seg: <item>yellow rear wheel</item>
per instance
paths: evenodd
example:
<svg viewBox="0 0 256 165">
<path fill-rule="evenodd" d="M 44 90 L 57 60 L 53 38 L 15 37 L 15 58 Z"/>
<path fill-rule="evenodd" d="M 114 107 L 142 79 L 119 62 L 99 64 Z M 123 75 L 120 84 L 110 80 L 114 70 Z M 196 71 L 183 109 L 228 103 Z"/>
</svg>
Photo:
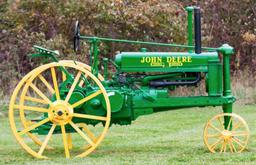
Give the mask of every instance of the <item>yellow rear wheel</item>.
<svg viewBox="0 0 256 165">
<path fill-rule="evenodd" d="M 77 61 L 69 60 L 62 60 L 61 62 L 69 63 L 78 65 L 79 66 L 84 68 L 89 71 L 91 71 L 91 67 L 88 65 Z M 29 127 L 27 126 L 33 123 L 30 121 L 26 121 L 26 117 L 25 119 L 24 115 L 24 111 L 19 111 L 23 113 L 20 113 L 21 120 L 23 124 L 24 128 Z M 42 142 L 37 137 L 30 133 L 28 133 L 28 136 L 38 145 L 42 145 Z M 105 80 L 104 79 L 102 75 L 100 74 L 98 74 L 98 79 L 101 81 Z M 46 148 L 47 149 L 53 149 L 52 147 L 47 145 Z M 64 73 L 62 76 L 64 81 L 66 77 L 66 76 Z M 71 135 L 69 133 L 68 135 L 69 139 L 71 139 Z M 35 101 L 39 101 L 37 100 L 32 100 Z M 68 140 L 71 141 L 73 140 Z"/>
<path fill-rule="evenodd" d="M 72 136 L 66 129 L 67 125 L 71 126 L 86 143 L 84 145 L 90 146 L 85 149 L 82 146 L 82 150 L 74 151 L 74 155 L 80 157 L 86 156 L 96 148 L 103 139 L 109 127 L 110 119 L 110 103 L 106 92 L 100 81 L 103 80 L 102 75 L 97 78 L 90 72 L 90 67 L 82 63 L 70 61 L 59 61 L 61 62 L 47 64 L 34 69 L 21 80 L 15 89 L 11 98 L 9 109 L 9 119 L 11 127 L 15 137 L 23 148 L 32 155 L 38 158 L 47 158 L 47 156 L 43 154 L 46 148 L 53 148 L 48 145 L 53 133 L 58 127 L 61 134 L 64 147 L 65 157 L 70 158 L 70 149 L 77 149 L 77 147 L 73 147 Z M 103 95 L 105 101 L 107 106 L 105 116 L 98 116 L 81 114 L 77 112 L 75 113 L 73 109 L 98 96 L 99 95 Z M 84 79 L 81 79 L 82 76 L 92 83 L 98 89 L 84 98 L 70 105 L 69 100 L 74 91 L 76 85 L 85 86 Z M 75 75 L 74 81 L 70 86 L 65 99 L 60 98 L 59 84 L 65 79 L 59 67 L 64 67 Z M 99 121 L 103 123 L 103 128 L 95 128 L 96 132 L 91 130 L 87 124 L 83 123 L 74 123 L 72 119 L 75 118 L 89 119 Z M 30 132 L 47 123 L 51 127 L 47 131 L 46 136 L 33 134 Z M 31 143 L 31 139 L 39 145 L 40 146 L 35 146 Z M 53 94 L 56 98 L 55 102 L 50 100 Z M 58 144 L 59 139 L 52 143 Z M 78 141 L 78 137 L 74 137 Z"/>
<path fill-rule="evenodd" d="M 88 65 L 84 63 L 76 61 L 70 60 L 64 60 L 60 61 L 63 62 L 77 65 L 84 68 L 85 69 L 89 71 L 91 71 L 91 67 Z M 20 115 L 21 121 L 24 127 L 26 128 L 30 125 L 33 123 L 31 121 L 27 121 L 24 115 L 24 111 L 20 111 Z M 42 145 L 42 141 L 32 134 L 28 132 L 27 134 L 35 143 L 36 144 L 40 146 Z M 105 80 L 104 79 L 102 75 L 100 74 L 98 74 L 98 79 L 101 81 Z M 62 76 L 63 82 L 66 78 L 66 75 L 64 74 L 62 74 Z M 54 149 L 51 146 L 47 145 L 46 148 L 47 149 Z M 68 136 L 70 140 L 68 141 L 73 141 L 71 140 L 71 136 L 69 133 L 68 135 Z M 36 99 L 32 100 L 33 101 L 37 102 L 39 101 L 40 103 L 40 100 L 34 100 Z M 34 99 L 32 98 L 26 98 L 29 99 Z M 47 84 L 47 81 L 46 82 Z M 23 90 L 24 92 L 24 89 Z"/>
<path fill-rule="evenodd" d="M 248 143 L 249 137 L 249 129 L 244 119 L 238 115 L 233 113 L 222 113 L 215 116 L 209 120 L 205 126 L 204 133 L 204 142 L 209 151 L 213 153 L 219 152 L 220 153 L 229 151 L 230 152 L 242 152 L 246 147 Z M 228 124 L 226 128 L 225 129 L 224 122 L 224 118 L 229 119 Z"/>
</svg>

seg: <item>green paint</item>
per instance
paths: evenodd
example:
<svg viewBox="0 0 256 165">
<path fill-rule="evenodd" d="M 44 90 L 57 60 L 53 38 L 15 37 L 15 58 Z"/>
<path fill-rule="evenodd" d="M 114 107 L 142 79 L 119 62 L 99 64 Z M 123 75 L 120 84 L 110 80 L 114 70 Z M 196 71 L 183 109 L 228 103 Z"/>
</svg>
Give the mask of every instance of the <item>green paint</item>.
<svg viewBox="0 0 256 165">
<path fill-rule="evenodd" d="M 92 66 L 92 72 L 94 75 L 98 75 L 98 67 L 99 63 L 98 56 L 99 54 L 98 41 L 95 37 L 92 41 L 93 57 L 94 60 Z"/>
<path fill-rule="evenodd" d="M 98 37 L 84 36 L 80 36 L 80 39 L 85 39 L 83 40 L 88 41 L 90 42 L 96 40 L 100 42 L 114 42 L 127 44 L 131 44 L 148 45 L 155 46 L 170 47 L 174 47 L 182 49 L 194 49 L 194 46 L 185 45 L 181 44 L 175 44 L 165 43 L 151 42 L 139 41 L 133 40 L 117 39 L 108 38 L 102 37 Z M 219 49 L 219 48 L 206 47 L 202 47 L 203 50 L 210 51 L 215 51 Z"/>
<path fill-rule="evenodd" d="M 90 63 L 92 67 L 92 73 L 97 76 L 99 72 L 99 48 L 100 42 L 116 42 L 130 44 L 135 44 L 157 46 L 178 47 L 176 48 L 187 49 L 187 52 L 149 52 L 143 47 L 140 52 L 123 52 L 116 55 L 114 61 L 103 57 L 104 75 L 104 80 L 103 84 L 108 94 L 111 106 L 111 124 L 118 124 L 123 125 L 130 124 L 141 115 L 146 115 L 161 111 L 165 111 L 175 109 L 193 107 L 218 106 L 222 106 L 225 113 L 232 113 L 232 104 L 236 101 L 231 91 L 230 70 L 230 58 L 234 51 L 232 47 L 226 44 L 218 48 L 203 47 L 204 52 L 197 54 L 193 53 L 193 16 L 192 18 L 193 7 L 188 7 L 188 33 L 187 37 L 188 41 L 188 45 L 148 42 L 128 40 L 105 38 L 82 36 L 80 38 L 90 43 Z M 192 82 L 198 79 L 197 75 L 202 75 L 206 81 L 206 89 L 207 95 L 203 96 L 186 96 L 180 97 L 170 95 L 170 92 L 182 83 Z M 102 95 L 99 95 L 74 109 L 77 113 L 101 116 L 106 116 L 106 104 Z M 97 91 L 98 87 L 93 84 L 83 74 L 82 78 L 85 82 L 85 87 L 76 86 L 69 102 L 73 103 L 86 97 Z M 62 67 L 60 68 L 68 75 L 66 80 L 59 85 L 61 98 L 64 100 L 69 90 L 69 86 L 73 83 L 75 75 L 71 75 Z M 36 48 L 43 57 L 49 57 L 54 61 L 58 62 L 55 52 L 42 48 Z M 78 118 L 72 119 L 76 123 L 81 122 L 92 125 L 96 125 L 100 123 L 105 124 L 101 121 Z M 32 131 L 41 134 L 47 133 L 50 128 L 49 122 Z M 170 84 L 160 88 L 149 85 L 158 81 L 165 83 L 171 82 Z M 116 71 L 111 78 L 109 77 L 108 64 L 114 65 Z M 226 129 L 230 118 L 226 117 L 224 124 Z M 68 132 L 75 132 L 69 125 L 67 127 Z M 55 133 L 59 133 L 60 129 L 56 129 Z M 220 55 L 224 57 L 220 61 Z M 34 55 L 35 58 L 41 55 Z M 197 82 L 191 84 L 195 86 Z M 52 96 L 53 101 L 56 96 Z"/>
<path fill-rule="evenodd" d="M 104 72 L 104 79 L 108 79 L 108 58 L 103 58 L 103 62 Z"/>
<path fill-rule="evenodd" d="M 180 75 L 183 75 L 180 73 L 169 73 L 171 74 L 167 74 L 155 75 L 147 76 L 144 78 L 143 78 L 142 82 L 143 80 L 143 85 L 148 85 L 150 81 L 162 79 L 166 79 L 171 80 L 169 79 L 174 78 Z M 180 77 L 179 79 L 181 79 Z"/>
<path fill-rule="evenodd" d="M 218 55 L 217 52 L 208 52 L 200 54 L 200 56 L 197 54 L 193 53 L 171 52 L 173 53 L 161 52 L 149 52 L 145 53 L 137 52 L 123 52 L 123 53 L 116 55 L 115 60 L 116 64 L 118 65 L 121 72 L 206 72 L 208 69 L 208 64 L 209 60 L 214 60 L 219 61 Z"/>
<path fill-rule="evenodd" d="M 187 20 L 187 36 L 188 44 L 189 46 L 193 46 L 193 15 L 194 7 L 190 6 L 188 7 L 186 7 L 187 15 L 188 13 Z M 193 48 L 189 48 L 189 52 L 193 52 Z"/>
<path fill-rule="evenodd" d="M 224 79 L 223 82 L 223 86 L 224 90 L 223 91 L 223 96 L 230 97 L 232 97 L 231 85 L 230 74 L 230 56 L 234 54 L 234 50 L 233 47 L 232 47 L 227 44 L 225 44 L 220 47 L 220 52 L 222 53 L 223 57 L 223 75 Z M 223 112 L 226 113 L 232 113 L 232 104 L 224 104 L 223 107 Z M 225 117 L 224 122 L 225 129 L 226 127 L 227 129 L 230 118 L 230 117 Z"/>
</svg>

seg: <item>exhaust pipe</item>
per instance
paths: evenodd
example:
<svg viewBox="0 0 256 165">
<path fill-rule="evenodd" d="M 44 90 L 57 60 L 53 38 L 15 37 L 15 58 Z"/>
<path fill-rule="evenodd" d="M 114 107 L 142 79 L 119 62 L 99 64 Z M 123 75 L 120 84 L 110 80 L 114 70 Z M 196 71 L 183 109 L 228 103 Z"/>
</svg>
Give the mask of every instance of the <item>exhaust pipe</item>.
<svg viewBox="0 0 256 165">
<path fill-rule="evenodd" d="M 200 54 L 201 52 L 201 14 L 200 7 L 194 7 L 194 26 L 195 42 L 195 53 Z"/>
</svg>

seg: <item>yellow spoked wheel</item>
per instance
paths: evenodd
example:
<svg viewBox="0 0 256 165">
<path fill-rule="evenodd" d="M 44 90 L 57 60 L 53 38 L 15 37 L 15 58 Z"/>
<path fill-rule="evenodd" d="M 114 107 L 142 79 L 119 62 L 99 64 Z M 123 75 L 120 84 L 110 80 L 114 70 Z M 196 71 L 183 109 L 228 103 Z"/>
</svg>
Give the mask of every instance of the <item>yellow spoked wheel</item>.
<svg viewBox="0 0 256 165">
<path fill-rule="evenodd" d="M 249 129 L 244 119 L 238 115 L 233 113 L 224 113 L 214 116 L 213 118 L 209 120 L 205 126 L 204 133 L 204 142 L 208 149 L 213 153 L 220 152 L 220 153 L 229 151 L 232 152 L 242 152 L 246 147 L 248 143 L 249 137 Z M 225 120 L 229 123 L 228 124 L 225 128 L 224 124 L 224 120 Z"/>
<path fill-rule="evenodd" d="M 9 117 L 11 128 L 15 136 L 15 137 L 23 148 L 32 155 L 38 158 L 46 158 L 48 157 L 44 151 L 48 148 L 54 148 L 47 145 L 51 139 L 54 139 L 53 134 L 55 132 L 59 132 L 63 140 L 64 150 L 66 157 L 69 158 L 72 150 L 77 157 L 82 157 L 87 155 L 95 149 L 103 139 L 109 127 L 110 121 L 110 103 L 106 92 L 100 81 L 103 80 L 102 75 L 97 78 L 90 72 L 90 67 L 82 63 L 70 61 L 59 61 L 61 62 L 47 64 L 34 69 L 21 80 L 15 89 L 11 98 L 9 109 Z M 101 94 L 106 105 L 106 113 L 99 116 L 83 114 L 74 111 L 74 109 L 95 98 Z M 95 89 L 83 98 L 79 99 L 74 102 L 70 101 L 71 97 L 74 93 L 75 87 L 78 86 L 83 87 L 87 85 L 93 85 Z M 61 94 L 59 90 L 59 86 L 66 78 L 61 69 L 59 68 L 63 67 L 74 76 L 74 80 L 67 88 L 64 99 L 61 99 Z M 74 118 L 97 121 L 103 123 L 103 127 L 97 127 L 97 126 L 90 128 L 90 126 L 84 123 L 78 123 L 73 121 Z M 42 134 L 38 135 L 32 134 L 33 131 L 42 126 L 49 126 Z M 51 140 L 52 144 L 56 150 L 60 144 L 60 140 Z M 71 136 L 70 128 L 67 131 L 68 126 L 78 133 Z M 85 141 L 85 144 L 79 144 L 82 142 L 79 138 Z M 75 142 L 78 142 L 79 147 L 75 147 Z M 86 149 L 82 146 L 88 145 Z M 56 99 L 52 99 L 53 95 Z"/>
<path fill-rule="evenodd" d="M 91 67 L 89 65 L 76 61 L 75 62 L 72 60 L 63 60 L 60 62 L 65 63 L 75 64 L 77 65 L 84 68 L 89 71 L 91 71 Z M 20 113 L 20 118 L 22 123 L 24 127 L 25 129 L 34 123 L 30 121 L 27 121 L 25 117 L 24 110 L 21 110 Z M 31 133 L 28 132 L 27 134 L 36 144 L 41 146 L 43 144 L 42 141 Z M 26 97 L 26 99 L 32 101 L 42 103 L 47 103 L 39 100 L 40 99 L 35 99 L 28 97 Z M 105 80 L 104 79 L 102 75 L 100 74 L 98 74 L 98 79 L 101 81 Z M 24 96 L 20 98 L 23 99 L 23 103 L 24 101 L 25 91 L 23 87 L 23 94 Z M 50 146 L 46 145 L 45 149 L 54 149 Z M 65 80 L 66 78 L 65 74 L 62 74 L 62 79 Z M 69 133 L 68 136 L 70 140 L 71 135 Z M 43 79 L 45 78 L 41 77 L 39 78 Z M 44 79 L 43 81 L 45 82 Z M 89 146 L 88 144 L 87 146 Z M 47 82 L 46 83 L 47 85 Z"/>
</svg>

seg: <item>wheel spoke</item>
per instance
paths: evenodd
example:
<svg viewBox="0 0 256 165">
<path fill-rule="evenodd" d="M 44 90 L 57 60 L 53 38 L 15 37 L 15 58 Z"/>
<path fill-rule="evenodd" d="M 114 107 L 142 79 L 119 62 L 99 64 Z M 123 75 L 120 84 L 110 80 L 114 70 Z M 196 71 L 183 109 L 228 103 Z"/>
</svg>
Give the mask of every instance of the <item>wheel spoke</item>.
<svg viewBox="0 0 256 165">
<path fill-rule="evenodd" d="M 224 141 L 224 152 L 226 152 L 227 144 L 228 143 Z"/>
<path fill-rule="evenodd" d="M 230 116 L 228 125 L 227 130 L 229 130 L 231 125 L 232 117 L 233 116 Z"/>
<path fill-rule="evenodd" d="M 220 150 L 220 153 L 222 153 L 224 149 L 225 142 L 223 142 Z"/>
<path fill-rule="evenodd" d="M 64 82 L 66 79 L 66 75 L 64 71 L 62 71 L 62 81 Z"/>
<path fill-rule="evenodd" d="M 85 82 L 87 86 L 89 83 L 89 81 L 87 79 L 88 75 L 86 74 L 82 74 L 82 78 L 80 82 L 79 81 L 79 86 L 82 87 Z"/>
<path fill-rule="evenodd" d="M 218 152 L 222 153 L 229 152 L 235 153 L 236 152 L 240 152 L 244 150 L 247 144 L 249 136 L 249 131 L 246 123 L 243 118 L 235 114 L 230 114 L 222 113 L 215 116 L 208 121 L 205 128 L 204 133 L 204 141 L 206 145 L 211 152 Z"/>
<path fill-rule="evenodd" d="M 210 123 L 209 122 L 209 126 L 217 131 L 221 133 L 221 131 L 220 130 Z"/>
<path fill-rule="evenodd" d="M 243 123 L 239 121 L 238 122 L 235 126 L 234 124 L 233 131 L 237 129 L 238 127 L 239 129 L 239 126 Z"/>
<path fill-rule="evenodd" d="M 71 96 L 71 95 L 73 92 L 81 76 L 81 73 L 83 72 L 79 71 L 76 76 L 72 85 L 65 99 L 66 102 L 68 102 Z"/>
<path fill-rule="evenodd" d="M 65 128 L 65 125 L 61 125 L 61 129 L 62 133 L 63 141 L 65 152 L 65 154 L 66 158 L 70 158 L 69 147 L 68 148 L 67 136 Z"/>
<path fill-rule="evenodd" d="M 208 134 L 207 137 L 210 138 L 218 138 L 222 135 L 220 134 Z"/>
<path fill-rule="evenodd" d="M 17 109 L 21 109 L 28 110 L 32 111 L 39 112 L 47 113 L 48 111 L 48 109 L 38 107 L 28 106 L 18 105 L 14 105 L 14 108 Z"/>
<path fill-rule="evenodd" d="M 42 155 L 43 152 L 47 144 L 51 137 L 56 126 L 56 124 L 53 124 L 49 132 L 48 133 L 48 134 L 45 139 L 38 153 L 38 154 Z"/>
<path fill-rule="evenodd" d="M 235 136 L 248 136 L 248 133 L 246 132 L 232 132 L 232 135 Z"/>
<path fill-rule="evenodd" d="M 211 150 L 214 150 L 218 143 L 219 144 L 220 143 L 222 139 L 218 139 L 216 142 L 209 147 Z"/>
<path fill-rule="evenodd" d="M 76 124 L 71 121 L 68 123 L 77 131 L 79 135 L 83 137 L 91 146 L 95 146 L 95 145 L 92 140 L 85 135 Z"/>
<path fill-rule="evenodd" d="M 244 146 L 244 145 L 240 143 L 242 142 L 238 139 L 234 137 L 232 138 L 234 142 L 236 142 L 242 149 Z"/>
<path fill-rule="evenodd" d="M 45 96 L 32 82 L 29 86 L 42 98 L 49 104 L 52 104 L 50 100 L 49 101 L 48 97 Z"/>
<path fill-rule="evenodd" d="M 233 154 L 233 151 L 234 153 L 233 148 L 231 144 L 231 141 L 229 139 L 228 143 L 230 150 Z"/>
<path fill-rule="evenodd" d="M 79 85 L 81 88 L 84 83 L 84 80 L 81 80 L 79 83 Z"/>
<path fill-rule="evenodd" d="M 96 141 L 96 139 L 95 135 L 91 132 L 87 126 L 87 124 L 83 123 L 79 123 L 79 127 L 82 127 L 82 130 L 85 131 L 90 138 L 94 140 L 92 141 Z"/>
<path fill-rule="evenodd" d="M 242 144 L 245 144 L 245 142 L 240 140 L 239 138 L 233 136 L 234 140 L 235 139 Z"/>
<path fill-rule="evenodd" d="M 71 149 L 73 148 L 72 142 L 72 138 L 71 133 L 68 133 L 68 148 Z"/>
<path fill-rule="evenodd" d="M 232 142 L 233 141 L 230 141 L 230 145 L 231 145 L 235 153 L 236 152 L 237 152 L 236 148 Z"/>
<path fill-rule="evenodd" d="M 39 146 L 41 146 L 42 144 L 43 143 L 39 140 L 41 139 L 39 139 L 35 136 L 33 136 L 33 134 L 28 132 L 27 135 Z M 55 149 L 54 148 L 48 145 L 47 144 L 45 148 L 49 150 Z"/>
<path fill-rule="evenodd" d="M 61 138 L 58 143 L 62 144 L 62 155 L 67 158 L 77 155 L 76 157 L 83 157 L 93 152 L 98 144 L 102 141 L 106 134 L 110 124 L 110 112 L 111 112 L 109 99 L 102 83 L 103 78 L 101 75 L 95 76 L 90 71 L 90 67 L 85 64 L 79 63 L 75 65 L 70 61 L 60 61 L 41 66 L 32 71 L 22 79 L 14 90 L 10 103 L 10 122 L 11 128 L 17 140 L 26 151 L 35 157 L 42 158 L 55 157 L 51 153 L 47 153 L 47 148 L 53 148 L 49 146 L 54 139 L 54 135 L 58 128 Z M 77 111 L 73 109 L 99 98 L 102 98 L 106 107 L 106 114 L 101 115 L 92 113 L 77 115 L 76 116 L 72 114 Z M 93 128 L 86 124 L 82 127 L 74 121 L 69 122 L 73 116 L 78 120 L 94 121 L 95 122 L 103 123 L 103 126 L 94 132 Z M 73 98 L 73 96 L 79 86 L 88 87 L 86 94 L 83 98 L 68 104 Z M 75 143 L 76 137 L 83 141 L 84 145 L 88 145 L 90 147 L 87 150 L 75 148 Z M 46 130 L 45 135 L 35 135 L 38 131 L 42 131 L 44 127 Z M 66 92 L 62 90 L 61 85 L 67 85 L 68 90 Z M 19 112 L 19 121 L 16 121 L 15 113 Z M 28 120 L 28 116 L 35 117 L 33 120 Z M 72 152 L 72 148 L 79 150 Z M 73 76 L 68 71 L 72 71 Z M 63 70 L 67 74 L 63 75 Z M 37 114 L 42 116 L 36 117 Z M 72 81 L 68 83 L 69 79 Z M 89 78 L 83 78 L 87 76 Z M 71 132 L 77 134 L 71 134 Z"/>
<path fill-rule="evenodd" d="M 80 105 L 93 98 L 97 96 L 102 93 L 101 90 L 98 90 L 98 91 L 86 97 L 71 105 L 72 107 L 73 108 L 74 108 Z"/>
<path fill-rule="evenodd" d="M 49 121 L 51 120 L 49 118 L 45 118 L 47 119 L 42 120 L 39 122 L 26 128 L 17 134 L 22 135 L 40 126 L 44 124 Z"/>
<path fill-rule="evenodd" d="M 60 96 L 58 87 L 56 73 L 54 67 L 51 67 L 51 73 L 54 86 L 55 93 L 57 101 L 58 100 L 60 100 Z"/>
<path fill-rule="evenodd" d="M 39 146 L 41 146 L 43 144 L 40 139 L 32 134 L 33 133 L 27 132 L 27 135 Z M 35 123 L 31 121 L 27 121 L 26 124 L 26 125 L 30 125 L 29 126 L 34 124 Z M 46 145 L 46 147 L 44 148 L 51 150 L 53 149 L 53 147 Z"/>
<path fill-rule="evenodd" d="M 97 120 L 106 121 L 107 118 L 106 117 L 98 116 L 91 115 L 83 114 L 74 113 L 73 116 L 74 117 L 82 118 L 89 119 Z"/>
<path fill-rule="evenodd" d="M 44 100 L 32 97 L 26 96 L 24 97 L 25 99 L 26 100 L 39 103 L 44 104 L 49 104 Z"/>
<path fill-rule="evenodd" d="M 217 119 L 222 129 L 224 129 L 224 126 L 220 119 L 220 117 L 217 118 Z"/>
<path fill-rule="evenodd" d="M 38 76 L 39 78 L 49 90 L 51 93 L 51 94 L 55 93 L 53 88 L 52 87 L 47 81 L 40 73 Z"/>
<path fill-rule="evenodd" d="M 82 78 L 79 83 L 79 86 L 82 87 L 85 82 L 85 79 L 89 76 L 87 75 L 82 74 Z"/>
</svg>

